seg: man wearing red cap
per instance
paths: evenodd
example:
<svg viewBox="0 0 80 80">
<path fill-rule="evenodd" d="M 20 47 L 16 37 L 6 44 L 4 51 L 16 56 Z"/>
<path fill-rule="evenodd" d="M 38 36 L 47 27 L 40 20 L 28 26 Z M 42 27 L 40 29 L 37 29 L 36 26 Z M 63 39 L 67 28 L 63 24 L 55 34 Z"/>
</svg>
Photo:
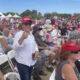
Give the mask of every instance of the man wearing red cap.
<svg viewBox="0 0 80 80">
<path fill-rule="evenodd" d="M 16 52 L 15 58 L 17 62 L 17 65 L 21 79 L 22 80 L 31 80 L 30 77 L 31 79 L 31 75 L 33 68 L 33 67 L 36 62 L 36 60 L 38 56 L 38 48 L 36 44 L 35 40 L 31 32 L 30 33 L 31 29 L 31 25 L 33 21 L 32 20 L 30 17 L 24 17 L 22 20 L 22 26 L 23 30 L 22 30 L 15 35 L 14 39 L 13 48 Z M 33 57 L 31 56 L 34 55 Z"/>
</svg>

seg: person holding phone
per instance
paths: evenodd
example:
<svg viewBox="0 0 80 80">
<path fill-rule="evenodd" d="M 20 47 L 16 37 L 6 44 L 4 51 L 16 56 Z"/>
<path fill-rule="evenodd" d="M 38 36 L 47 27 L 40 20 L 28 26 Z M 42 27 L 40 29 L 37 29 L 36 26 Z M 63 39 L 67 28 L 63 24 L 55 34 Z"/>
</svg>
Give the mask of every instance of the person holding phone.
<svg viewBox="0 0 80 80">
<path fill-rule="evenodd" d="M 31 74 L 33 70 L 33 67 L 36 62 L 36 60 L 38 57 L 38 48 L 33 35 L 31 31 L 31 25 L 33 22 L 33 21 L 30 17 L 26 16 L 28 17 L 25 17 L 21 20 L 22 24 L 22 30 L 21 30 L 18 32 L 16 34 L 14 38 L 13 48 L 16 52 L 15 57 L 17 64 L 18 69 L 21 79 L 22 80 L 31 80 L 30 77 L 31 79 Z M 34 59 L 32 58 L 34 57 Z M 34 53 L 34 56 L 33 55 Z"/>
</svg>

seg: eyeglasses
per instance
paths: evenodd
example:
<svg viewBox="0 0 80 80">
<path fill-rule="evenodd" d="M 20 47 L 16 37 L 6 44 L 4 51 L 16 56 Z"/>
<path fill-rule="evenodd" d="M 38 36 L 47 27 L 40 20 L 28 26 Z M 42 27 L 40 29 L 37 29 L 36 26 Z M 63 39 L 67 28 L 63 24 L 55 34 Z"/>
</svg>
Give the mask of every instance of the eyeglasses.
<svg viewBox="0 0 80 80">
<path fill-rule="evenodd" d="M 71 53 L 78 54 L 79 51 L 80 53 L 80 50 L 76 51 L 71 51 Z"/>
</svg>

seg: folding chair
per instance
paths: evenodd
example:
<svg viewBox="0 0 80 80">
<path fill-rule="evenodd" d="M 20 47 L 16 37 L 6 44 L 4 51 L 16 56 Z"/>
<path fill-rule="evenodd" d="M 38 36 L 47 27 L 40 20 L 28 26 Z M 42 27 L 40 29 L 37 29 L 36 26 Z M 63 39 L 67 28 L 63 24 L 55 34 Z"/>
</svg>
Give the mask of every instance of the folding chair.
<svg viewBox="0 0 80 80">
<path fill-rule="evenodd" d="M 4 80 L 21 80 L 19 74 L 15 72 L 10 72 L 5 75 L 4 76 Z"/>
<path fill-rule="evenodd" d="M 1 65 L 8 61 L 8 57 L 4 54 L 3 54 L 1 55 L 0 56 L 0 65 Z"/>
<path fill-rule="evenodd" d="M 12 50 L 7 53 L 8 59 L 9 64 L 13 72 L 14 72 L 14 66 L 11 60 L 12 59 L 13 59 L 15 55 L 15 51 L 13 50 Z"/>
<path fill-rule="evenodd" d="M 14 71 L 14 66 L 11 59 L 14 58 L 15 52 L 16 51 L 11 50 L 13 51 L 9 51 L 6 56 L 7 56 L 8 60 L 8 62 L 12 70 L 12 72 L 8 72 L 8 73 L 4 75 L 4 80 L 21 80 L 19 75 L 20 74 Z"/>
<path fill-rule="evenodd" d="M 0 65 L 1 65 L 8 61 L 9 64 L 12 70 L 13 71 L 14 71 L 13 67 L 14 69 L 14 66 L 11 60 L 14 56 L 14 51 L 10 51 L 10 53 L 9 51 L 7 55 L 5 54 L 0 55 Z"/>
<path fill-rule="evenodd" d="M 49 80 L 55 80 L 55 75 L 56 71 L 55 68 L 51 75 Z"/>
<path fill-rule="evenodd" d="M 13 50 L 9 51 L 7 54 L 9 59 L 10 59 L 14 58 L 15 54 L 15 51 Z"/>
</svg>

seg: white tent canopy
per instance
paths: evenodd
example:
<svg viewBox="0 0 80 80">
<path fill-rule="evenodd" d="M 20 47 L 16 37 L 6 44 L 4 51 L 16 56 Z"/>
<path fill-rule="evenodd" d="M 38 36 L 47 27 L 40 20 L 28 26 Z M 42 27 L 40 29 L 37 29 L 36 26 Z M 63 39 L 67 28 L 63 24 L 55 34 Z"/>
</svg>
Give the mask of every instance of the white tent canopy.
<svg viewBox="0 0 80 80">
<path fill-rule="evenodd" d="M 4 14 L 0 12 L 0 16 L 2 16 Z"/>
<path fill-rule="evenodd" d="M 16 14 L 12 17 L 18 18 L 22 18 Z"/>
<path fill-rule="evenodd" d="M 5 18 L 5 15 L 0 16 L 3 18 Z"/>
<path fill-rule="evenodd" d="M 5 18 L 5 15 L 4 14 L 0 12 L 0 17 L 1 19 Z"/>
<path fill-rule="evenodd" d="M 53 17 L 56 19 L 59 17 L 55 16 Z"/>
<path fill-rule="evenodd" d="M 14 17 L 10 14 L 9 14 L 5 17 L 9 17 L 7 18 Z"/>
</svg>

